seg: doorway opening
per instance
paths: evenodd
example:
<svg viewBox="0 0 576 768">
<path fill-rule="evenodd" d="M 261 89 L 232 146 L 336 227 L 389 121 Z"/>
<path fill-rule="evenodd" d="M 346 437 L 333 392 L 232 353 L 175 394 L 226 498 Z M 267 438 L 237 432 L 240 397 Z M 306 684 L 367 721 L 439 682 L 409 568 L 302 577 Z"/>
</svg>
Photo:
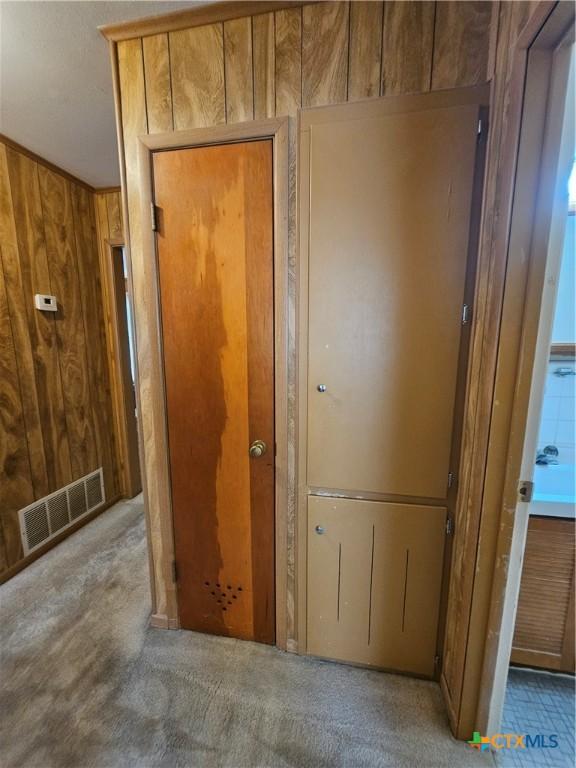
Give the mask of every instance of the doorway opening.
<svg viewBox="0 0 576 768">
<path fill-rule="evenodd" d="M 109 239 L 108 244 L 107 275 L 108 291 L 108 329 L 112 356 L 111 365 L 114 411 L 116 426 L 118 462 L 120 475 L 119 482 L 123 495 L 128 498 L 132 498 L 142 491 L 138 445 L 138 417 L 135 386 L 136 374 L 135 368 L 136 354 L 132 305 L 128 287 L 128 275 L 125 245 L 122 240 Z"/>
<path fill-rule="evenodd" d="M 574 35 L 573 16 L 560 29 L 554 14 L 540 32 L 528 54 L 525 93 L 509 242 L 509 265 L 505 302 L 508 312 L 515 306 L 517 327 L 521 330 L 516 372 L 509 375 L 515 391 L 510 424 L 503 515 L 510 515 L 511 525 L 501 525 L 498 551 L 509 559 L 503 580 L 497 571 L 492 592 L 493 606 L 501 600 L 502 615 L 489 626 L 497 651 L 487 641 L 484 699 L 487 703 L 487 719 L 479 726 L 487 735 L 506 733 L 524 734 L 533 745 L 554 750 L 550 765 L 574 763 L 574 599 L 576 494 L 574 484 L 575 369 L 576 330 L 574 298 L 574 66 Z M 534 764 L 534 751 L 503 749 L 498 752 L 499 766 Z"/>
<path fill-rule="evenodd" d="M 512 647 L 501 728 L 502 732 L 524 732 L 527 723 L 543 735 L 554 736 L 555 752 L 570 764 L 574 762 L 575 654 L 574 619 L 575 535 L 576 496 L 575 477 L 576 355 L 575 283 L 576 163 L 573 162 L 569 183 L 565 184 L 566 170 L 559 169 L 559 181 L 568 193 L 568 211 L 563 197 L 559 228 L 564 224 L 564 240 L 558 264 L 553 253 L 548 255 L 547 283 L 554 283 L 555 301 L 543 302 L 540 317 L 541 344 L 537 351 L 532 381 L 531 407 L 528 415 L 527 434 L 537 430 L 536 455 L 532 440 L 524 447 L 533 462 L 532 486 L 527 486 L 531 497 L 528 507 L 528 522 Z M 501 760 L 502 765 L 523 765 L 522 759 Z"/>
</svg>

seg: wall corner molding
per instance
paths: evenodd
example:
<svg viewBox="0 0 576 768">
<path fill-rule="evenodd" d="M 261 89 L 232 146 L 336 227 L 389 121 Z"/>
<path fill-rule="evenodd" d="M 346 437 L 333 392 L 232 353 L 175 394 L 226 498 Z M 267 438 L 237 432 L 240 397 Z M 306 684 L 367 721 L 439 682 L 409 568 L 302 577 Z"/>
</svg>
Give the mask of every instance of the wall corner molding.
<svg viewBox="0 0 576 768">
<path fill-rule="evenodd" d="M 319 0 L 240 0 L 236 2 L 225 0 L 221 2 L 208 2 L 200 3 L 188 9 L 146 17 L 140 19 L 99 26 L 99 31 L 108 41 L 115 42 L 164 33 L 236 19 L 294 7 L 299 7 Z"/>
</svg>

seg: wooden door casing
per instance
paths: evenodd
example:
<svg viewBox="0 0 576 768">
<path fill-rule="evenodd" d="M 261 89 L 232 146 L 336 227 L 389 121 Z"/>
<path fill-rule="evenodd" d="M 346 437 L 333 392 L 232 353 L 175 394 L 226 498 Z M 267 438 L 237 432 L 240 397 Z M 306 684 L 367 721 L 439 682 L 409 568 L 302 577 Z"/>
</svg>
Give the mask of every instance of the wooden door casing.
<svg viewBox="0 0 576 768">
<path fill-rule="evenodd" d="M 273 643 L 275 636 L 274 552 L 274 385 L 272 140 L 263 140 L 158 152 L 153 155 L 154 192 L 159 224 L 157 240 L 172 498 L 180 626 L 190 629 Z M 267 451 L 261 458 L 251 459 L 247 450 L 255 439 L 265 440 Z"/>
</svg>

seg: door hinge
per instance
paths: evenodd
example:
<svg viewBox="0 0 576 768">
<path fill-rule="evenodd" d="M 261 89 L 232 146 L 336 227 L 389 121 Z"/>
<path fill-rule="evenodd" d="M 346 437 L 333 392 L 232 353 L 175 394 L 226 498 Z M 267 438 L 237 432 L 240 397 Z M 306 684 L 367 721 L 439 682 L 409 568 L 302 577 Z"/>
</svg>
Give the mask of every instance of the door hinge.
<svg viewBox="0 0 576 768">
<path fill-rule="evenodd" d="M 478 136 L 482 136 L 483 124 L 481 117 L 478 121 L 477 134 Z"/>
<path fill-rule="evenodd" d="M 446 535 L 452 535 L 454 531 L 454 526 L 453 519 L 449 517 L 447 517 L 446 522 Z"/>
<path fill-rule="evenodd" d="M 177 564 L 175 560 L 173 560 L 172 565 L 172 575 L 173 583 L 177 583 L 178 579 L 178 573 Z"/>
<path fill-rule="evenodd" d="M 531 481 L 525 481 L 521 480 L 518 487 L 518 501 L 527 503 L 532 501 L 534 488 L 534 483 Z"/>
<path fill-rule="evenodd" d="M 464 304 L 462 308 L 462 315 L 461 322 L 462 320 L 462 325 L 466 325 L 470 322 L 471 314 L 471 309 L 469 305 L 468 304 Z"/>
<path fill-rule="evenodd" d="M 156 232 L 157 230 L 157 213 L 155 204 L 153 202 L 149 205 L 151 205 L 151 227 L 152 231 Z"/>
<path fill-rule="evenodd" d="M 434 660 L 434 666 L 436 672 L 439 668 L 440 664 L 440 657 L 439 655 L 435 655 Z"/>
<path fill-rule="evenodd" d="M 452 487 L 454 483 L 454 474 L 451 472 L 448 473 L 447 485 L 448 489 L 452 488 Z"/>
</svg>

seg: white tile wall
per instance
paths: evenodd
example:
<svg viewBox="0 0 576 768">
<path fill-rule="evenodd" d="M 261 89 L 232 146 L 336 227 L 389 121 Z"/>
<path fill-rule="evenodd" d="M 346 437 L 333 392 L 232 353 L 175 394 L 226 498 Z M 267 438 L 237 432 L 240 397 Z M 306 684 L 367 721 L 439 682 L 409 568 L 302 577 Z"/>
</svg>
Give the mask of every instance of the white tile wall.
<svg viewBox="0 0 576 768">
<path fill-rule="evenodd" d="M 576 362 L 549 362 L 545 386 L 544 398 L 539 435 L 538 449 L 542 450 L 546 445 L 555 445 L 559 451 L 559 464 L 573 464 L 576 456 L 576 376 L 568 376 L 562 377 L 554 375 L 554 371 L 561 367 L 568 367 L 576 371 Z"/>
</svg>

